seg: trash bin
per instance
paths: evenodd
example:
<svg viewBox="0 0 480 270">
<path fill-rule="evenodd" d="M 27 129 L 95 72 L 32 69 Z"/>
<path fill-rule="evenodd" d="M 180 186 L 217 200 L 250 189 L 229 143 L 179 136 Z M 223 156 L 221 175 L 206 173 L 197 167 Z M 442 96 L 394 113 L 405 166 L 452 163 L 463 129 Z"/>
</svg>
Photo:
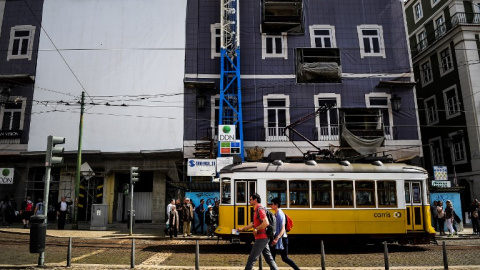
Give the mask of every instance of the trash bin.
<svg viewBox="0 0 480 270">
<path fill-rule="evenodd" d="M 127 229 L 130 229 L 130 210 L 128 210 L 127 221 Z M 133 210 L 133 215 L 132 228 L 135 227 L 135 210 Z"/>
<path fill-rule="evenodd" d="M 91 219 L 90 230 L 107 230 L 108 214 L 108 205 L 106 204 L 92 204 Z"/>
<path fill-rule="evenodd" d="M 45 251 L 45 246 L 46 234 L 47 224 L 44 223 L 47 217 L 46 215 L 34 215 L 30 217 L 31 228 L 30 226 L 30 253 L 41 253 Z"/>
</svg>

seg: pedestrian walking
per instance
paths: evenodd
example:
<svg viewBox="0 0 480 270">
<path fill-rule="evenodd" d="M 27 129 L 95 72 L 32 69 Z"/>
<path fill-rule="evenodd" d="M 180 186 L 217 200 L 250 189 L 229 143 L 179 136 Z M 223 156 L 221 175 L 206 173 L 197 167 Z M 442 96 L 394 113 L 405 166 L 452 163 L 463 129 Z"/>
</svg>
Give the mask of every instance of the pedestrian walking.
<svg viewBox="0 0 480 270">
<path fill-rule="evenodd" d="M 288 238 L 285 226 L 286 222 L 286 218 L 285 215 L 281 209 L 281 200 L 277 197 L 271 200 L 271 208 L 275 211 L 276 221 L 276 232 L 274 238 L 271 242 L 271 251 L 274 261 L 276 256 L 277 252 L 280 252 L 282 261 L 286 263 L 291 267 L 296 270 L 300 270 L 293 260 L 288 257 Z"/>
<path fill-rule="evenodd" d="M 61 199 L 61 200 L 57 205 L 56 211 L 57 213 L 57 225 L 59 230 L 64 230 L 66 219 L 66 218 L 68 211 L 68 206 L 72 204 L 72 200 L 71 198 L 69 202 L 66 201 L 66 197 L 64 195 Z"/>
<path fill-rule="evenodd" d="M 439 229 L 440 233 L 441 236 L 445 235 L 444 227 L 445 221 L 445 212 L 443 208 L 443 203 L 442 201 L 438 201 L 437 204 L 438 222 Z"/>
<path fill-rule="evenodd" d="M 183 232 L 183 210 L 181 201 L 178 197 L 175 202 L 177 213 L 179 216 L 179 233 L 182 234 Z"/>
<path fill-rule="evenodd" d="M 253 228 L 253 234 L 255 238 L 255 241 L 253 245 L 246 264 L 245 270 L 251 270 L 260 255 L 263 254 L 265 260 L 270 267 L 270 269 L 278 269 L 278 268 L 272 255 L 268 243 L 269 243 L 269 239 L 266 234 L 266 228 L 269 224 L 269 222 L 265 212 L 266 211 L 261 205 L 261 199 L 259 194 L 255 193 L 250 196 L 250 205 L 254 207 L 254 221 L 248 225 L 237 230 L 241 232 Z"/>
<path fill-rule="evenodd" d="M 213 210 L 213 206 L 212 205 L 208 205 L 208 210 L 205 214 L 205 221 L 207 225 L 207 237 L 214 237 L 215 226 L 216 218 L 216 214 Z"/>
<path fill-rule="evenodd" d="M 189 236 L 191 236 L 191 221 L 193 220 L 194 216 L 194 211 L 192 205 L 190 204 L 190 200 L 187 196 L 184 201 L 184 205 L 182 206 L 183 210 L 183 235 L 184 237 Z"/>
<path fill-rule="evenodd" d="M 195 212 L 198 218 L 199 222 L 199 223 L 195 228 L 195 233 L 196 235 L 199 227 L 201 229 L 201 233 L 203 236 L 204 232 L 205 216 L 204 202 L 204 199 L 200 199 L 200 204 L 195 208 Z"/>
<path fill-rule="evenodd" d="M 436 211 L 438 204 L 438 202 L 436 201 L 434 201 L 432 206 L 431 207 L 432 223 L 433 226 L 435 231 L 437 231 L 438 219 L 438 212 Z"/>
<path fill-rule="evenodd" d="M 2 224 L 3 226 L 7 225 L 7 210 L 9 205 L 9 201 L 7 196 L 5 196 L 5 197 L 0 203 L 0 212 L 2 220 Z"/>
<path fill-rule="evenodd" d="M 29 227 L 30 219 L 34 212 L 34 205 L 32 201 L 30 196 L 27 196 L 26 200 L 22 202 L 20 215 L 21 214 L 22 216 L 23 228 L 27 228 Z"/>
<path fill-rule="evenodd" d="M 450 200 L 448 200 L 446 201 L 445 218 L 446 224 L 448 231 L 449 229 L 449 233 L 448 237 L 453 237 L 454 234 L 456 234 L 456 230 L 453 228 L 454 216 L 454 211 L 453 206 Z"/>
<path fill-rule="evenodd" d="M 171 239 L 172 237 L 173 236 L 178 237 L 177 232 L 178 234 L 179 222 L 179 218 L 178 213 L 176 210 L 176 206 L 174 205 L 173 204 L 170 211 L 169 222 L 169 234 Z"/>
<path fill-rule="evenodd" d="M 44 210 L 44 206 L 43 199 L 41 198 L 39 198 L 37 204 L 35 206 L 34 215 L 45 215 Z"/>
<path fill-rule="evenodd" d="M 478 234 L 480 230 L 479 229 L 479 225 L 478 221 L 479 213 L 477 209 L 478 201 L 477 199 L 476 199 L 472 201 L 472 202 L 469 209 L 469 217 L 471 221 L 473 230 L 473 234 Z"/>
</svg>

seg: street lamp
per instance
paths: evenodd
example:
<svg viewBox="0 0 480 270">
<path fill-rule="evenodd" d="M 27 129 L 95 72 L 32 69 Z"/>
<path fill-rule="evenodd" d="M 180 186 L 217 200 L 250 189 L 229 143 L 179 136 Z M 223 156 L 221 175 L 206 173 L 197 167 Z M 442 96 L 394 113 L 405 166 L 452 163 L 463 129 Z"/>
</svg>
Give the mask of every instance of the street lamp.
<svg viewBox="0 0 480 270">
<path fill-rule="evenodd" d="M 401 107 L 401 98 L 399 97 L 394 93 L 393 92 L 391 99 L 390 98 L 392 109 L 396 112 L 400 111 Z"/>
</svg>

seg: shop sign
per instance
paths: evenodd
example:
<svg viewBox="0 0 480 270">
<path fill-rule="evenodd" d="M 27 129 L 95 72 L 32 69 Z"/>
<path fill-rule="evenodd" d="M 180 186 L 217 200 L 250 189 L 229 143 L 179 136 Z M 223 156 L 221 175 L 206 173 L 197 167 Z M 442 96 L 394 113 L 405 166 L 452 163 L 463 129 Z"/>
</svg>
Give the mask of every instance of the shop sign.
<svg viewBox="0 0 480 270">
<path fill-rule="evenodd" d="M 234 125 L 219 125 L 218 136 L 219 136 L 219 140 L 220 142 L 227 141 L 236 141 L 236 126 Z"/>
<path fill-rule="evenodd" d="M 216 159 L 188 159 L 187 168 L 187 176 L 215 176 L 216 174 Z"/>
<path fill-rule="evenodd" d="M 448 180 L 448 173 L 447 166 L 433 166 L 434 175 L 434 179 L 438 181 L 441 180 Z"/>
<path fill-rule="evenodd" d="M 449 181 L 432 181 L 432 186 L 445 188 L 447 187 L 451 187 L 451 182 Z"/>
<path fill-rule="evenodd" d="M 233 157 L 218 157 L 217 160 L 217 173 L 220 172 L 221 169 L 229 165 L 233 164 Z"/>
<path fill-rule="evenodd" d="M 14 176 L 14 168 L 0 168 L 1 175 L 0 176 L 0 184 L 13 184 Z"/>
</svg>

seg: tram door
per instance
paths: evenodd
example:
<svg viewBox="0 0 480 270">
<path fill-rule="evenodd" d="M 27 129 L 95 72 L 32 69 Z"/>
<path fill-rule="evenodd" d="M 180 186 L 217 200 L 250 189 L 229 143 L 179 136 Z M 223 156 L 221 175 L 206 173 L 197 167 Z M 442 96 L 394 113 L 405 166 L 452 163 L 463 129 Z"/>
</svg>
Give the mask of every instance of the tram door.
<svg viewBox="0 0 480 270">
<path fill-rule="evenodd" d="M 249 205 L 249 199 L 252 194 L 256 193 L 256 180 L 235 180 L 235 220 L 236 228 L 244 227 L 248 224 L 253 221 L 253 207 Z"/>
<path fill-rule="evenodd" d="M 423 230 L 424 228 L 423 219 L 422 194 L 421 182 L 411 181 L 405 181 L 405 196 L 407 216 L 407 230 Z"/>
</svg>

